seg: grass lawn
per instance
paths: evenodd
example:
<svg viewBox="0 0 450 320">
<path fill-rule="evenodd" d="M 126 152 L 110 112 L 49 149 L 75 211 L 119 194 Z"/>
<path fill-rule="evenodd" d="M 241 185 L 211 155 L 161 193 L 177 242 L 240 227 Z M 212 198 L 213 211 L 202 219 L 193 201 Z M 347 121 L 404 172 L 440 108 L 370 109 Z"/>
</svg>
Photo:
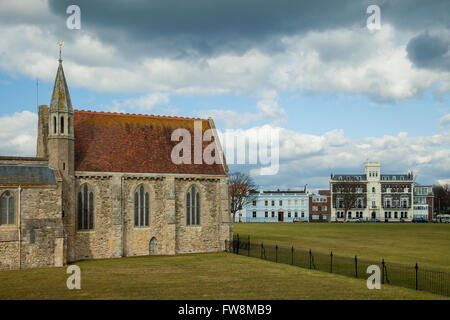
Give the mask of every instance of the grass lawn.
<svg viewBox="0 0 450 320">
<path fill-rule="evenodd" d="M 243 236 L 250 235 L 252 242 L 276 243 L 280 246 L 284 246 L 307 250 L 311 249 L 315 252 L 328 253 L 332 250 L 335 255 L 351 257 L 357 256 L 361 259 L 366 259 L 372 261 L 380 261 L 383 257 L 387 262 L 413 265 L 418 262 L 420 267 L 426 268 L 437 269 L 450 272 L 450 224 L 378 223 L 235 223 L 233 227 L 234 233 Z"/>
<path fill-rule="evenodd" d="M 227 253 L 214 253 L 171 256 L 154 256 L 84 261 L 75 263 L 81 268 L 81 290 L 68 290 L 66 286 L 66 268 L 55 268 L 0 272 L 0 299 L 445 299 L 445 297 L 398 287 L 383 285 L 381 290 L 368 290 L 365 281 L 342 276 L 295 267 Z"/>
</svg>

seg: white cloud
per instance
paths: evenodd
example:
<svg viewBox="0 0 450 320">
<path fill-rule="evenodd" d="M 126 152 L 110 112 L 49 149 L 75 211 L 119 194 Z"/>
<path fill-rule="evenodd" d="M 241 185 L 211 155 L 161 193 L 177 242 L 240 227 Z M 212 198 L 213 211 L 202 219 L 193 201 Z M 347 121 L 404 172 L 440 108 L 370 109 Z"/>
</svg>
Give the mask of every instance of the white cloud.
<svg viewBox="0 0 450 320">
<path fill-rule="evenodd" d="M 438 182 L 439 185 L 450 185 L 450 179 L 439 179 Z"/>
<path fill-rule="evenodd" d="M 257 103 L 257 112 L 253 113 L 249 112 L 238 112 L 230 110 L 220 109 L 214 109 L 199 111 L 197 111 L 197 115 L 201 117 L 212 117 L 217 122 L 225 123 L 225 128 L 237 128 L 249 124 L 253 122 L 262 120 L 271 121 L 272 124 L 276 125 L 286 121 L 286 111 L 278 105 L 278 95 L 276 91 L 271 90 L 269 91 L 264 91 L 260 93 L 260 99 Z"/>
<path fill-rule="evenodd" d="M 450 128 L 450 114 L 445 114 L 447 115 L 443 115 L 440 119 L 439 123 L 441 127 L 446 128 Z"/>
<path fill-rule="evenodd" d="M 408 59 L 405 46 L 397 44 L 395 38 L 396 34 L 393 28 L 388 25 L 383 25 L 383 28 L 375 33 L 370 33 L 365 29 L 345 29 L 329 30 L 325 32 L 311 32 L 306 36 L 285 37 L 284 41 L 287 51 L 278 58 L 276 64 L 280 66 L 273 77 L 274 81 L 282 84 L 287 89 L 295 89 L 299 88 L 316 92 L 335 91 L 367 95 L 379 100 L 402 99 L 411 97 L 430 87 L 435 81 L 440 80 L 450 81 L 449 74 L 416 69 Z"/>
<path fill-rule="evenodd" d="M 149 93 L 149 94 L 135 98 L 132 98 L 121 101 L 113 100 L 113 105 L 107 108 L 112 111 L 118 111 L 124 108 L 138 109 L 144 111 L 148 111 L 152 110 L 155 106 L 162 105 L 167 105 L 169 102 L 169 95 L 165 93 Z"/>
<path fill-rule="evenodd" d="M 37 114 L 27 111 L 19 112 L 17 112 L 12 115 L 5 115 L 0 118 L 0 155 L 5 156 L 35 156 L 36 152 L 36 145 L 37 125 L 38 119 Z"/>
</svg>

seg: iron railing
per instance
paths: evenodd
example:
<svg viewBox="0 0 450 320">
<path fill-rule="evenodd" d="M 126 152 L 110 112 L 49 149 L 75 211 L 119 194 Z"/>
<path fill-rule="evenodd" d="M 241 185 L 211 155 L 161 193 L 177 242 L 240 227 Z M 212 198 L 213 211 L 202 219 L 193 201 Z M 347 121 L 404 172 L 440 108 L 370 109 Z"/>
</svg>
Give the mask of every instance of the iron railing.
<svg viewBox="0 0 450 320">
<path fill-rule="evenodd" d="M 417 263 L 411 266 L 387 262 L 383 259 L 377 262 L 361 259 L 356 256 L 353 258 L 336 255 L 332 251 L 328 254 L 311 250 L 303 250 L 298 248 L 270 244 L 265 244 L 261 242 L 250 241 L 250 236 L 241 237 L 235 234 L 233 241 L 225 243 L 227 251 L 242 255 L 295 266 L 343 275 L 357 278 L 368 279 L 367 268 L 372 265 L 376 265 L 380 267 L 381 275 L 381 283 L 413 289 L 426 291 L 432 293 L 446 296 L 450 296 L 450 273 L 422 268 Z"/>
</svg>

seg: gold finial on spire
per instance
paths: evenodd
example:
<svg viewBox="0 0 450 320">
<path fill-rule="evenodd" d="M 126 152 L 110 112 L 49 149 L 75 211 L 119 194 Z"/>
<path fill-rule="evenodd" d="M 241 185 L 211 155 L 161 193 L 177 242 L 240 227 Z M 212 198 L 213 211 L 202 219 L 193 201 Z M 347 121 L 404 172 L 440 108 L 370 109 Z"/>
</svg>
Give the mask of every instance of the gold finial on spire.
<svg viewBox="0 0 450 320">
<path fill-rule="evenodd" d="M 58 42 L 59 48 L 59 59 L 60 63 L 62 61 L 61 56 L 61 48 L 64 44 L 64 41 L 60 41 Z"/>
</svg>

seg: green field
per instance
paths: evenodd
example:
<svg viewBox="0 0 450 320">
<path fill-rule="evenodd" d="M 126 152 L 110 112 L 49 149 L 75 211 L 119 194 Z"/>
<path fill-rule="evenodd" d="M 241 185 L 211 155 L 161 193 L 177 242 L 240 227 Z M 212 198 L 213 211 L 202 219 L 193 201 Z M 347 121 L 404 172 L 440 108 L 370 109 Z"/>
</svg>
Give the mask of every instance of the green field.
<svg viewBox="0 0 450 320">
<path fill-rule="evenodd" d="M 313 252 L 330 254 L 331 249 L 335 255 L 346 257 L 352 257 L 356 255 L 361 259 L 372 261 L 380 261 L 383 257 L 387 262 L 414 265 L 417 261 L 420 267 L 450 271 L 450 224 L 377 223 L 234 223 L 234 233 L 243 237 L 249 235 L 253 243 L 277 244 L 281 246 L 307 250 L 312 249 Z"/>
<path fill-rule="evenodd" d="M 346 276 L 302 268 L 229 253 L 213 253 L 171 256 L 158 256 L 82 261 L 75 263 L 81 268 L 82 290 L 68 290 L 66 286 L 66 268 L 55 268 L 0 272 L 0 299 L 434 299 L 449 298 L 421 291 L 386 285 L 380 290 L 368 290 L 364 279 L 356 279 L 351 276 Z M 289 258 L 290 247 L 328 254 L 332 250 L 336 257 L 357 257 L 371 261 L 379 261 L 382 257 L 391 263 L 412 265 L 417 261 L 421 267 L 450 271 L 450 224 L 333 224 L 319 223 L 273 224 L 267 223 L 251 224 L 239 223 L 234 225 L 234 232 L 243 235 L 251 235 L 252 244 L 264 241 L 265 245 L 277 243 L 289 253 L 285 257 Z M 259 256 L 257 244 L 251 255 Z M 336 268 L 346 265 L 336 260 Z"/>
<path fill-rule="evenodd" d="M 66 268 L 55 268 L 0 272 L 0 299 L 211 299 L 441 299 L 445 297 L 418 291 L 385 285 L 379 290 L 368 290 L 365 281 L 323 272 L 307 270 L 300 268 L 227 253 L 215 253 L 169 256 L 157 256 L 83 261 L 76 263 L 81 269 L 81 290 L 68 290 L 66 286 Z"/>
</svg>

